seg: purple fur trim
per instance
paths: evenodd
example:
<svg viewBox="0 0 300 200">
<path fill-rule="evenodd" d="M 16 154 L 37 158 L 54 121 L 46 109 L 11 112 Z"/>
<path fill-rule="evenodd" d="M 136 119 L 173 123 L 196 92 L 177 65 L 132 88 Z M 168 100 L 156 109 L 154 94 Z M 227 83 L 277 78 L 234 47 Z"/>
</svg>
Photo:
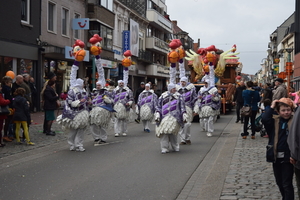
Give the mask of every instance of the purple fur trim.
<svg viewBox="0 0 300 200">
<path fill-rule="evenodd" d="M 176 67 L 176 63 L 171 63 L 171 67 L 174 68 Z"/>
</svg>

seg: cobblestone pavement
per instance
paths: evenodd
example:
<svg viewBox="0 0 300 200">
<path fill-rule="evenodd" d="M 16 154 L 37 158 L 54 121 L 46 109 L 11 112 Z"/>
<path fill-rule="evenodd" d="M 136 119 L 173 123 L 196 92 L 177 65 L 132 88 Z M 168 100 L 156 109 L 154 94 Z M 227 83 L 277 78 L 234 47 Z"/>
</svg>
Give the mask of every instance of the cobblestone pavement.
<svg viewBox="0 0 300 200">
<path fill-rule="evenodd" d="M 247 139 L 243 139 L 238 135 L 237 143 L 235 148 L 227 176 L 226 177 L 220 199 L 223 200 L 231 200 L 262 199 L 277 200 L 282 199 L 278 188 L 276 184 L 272 169 L 272 164 L 267 162 L 265 156 L 268 139 L 261 137 L 256 134 L 256 138 L 252 140 L 249 136 Z M 298 198 L 296 185 L 294 179 L 295 199 Z"/>
<path fill-rule="evenodd" d="M 61 128 L 58 124 L 54 123 L 53 122 L 52 129 L 56 131 L 56 136 L 46 136 L 43 132 L 43 124 L 39 124 L 31 125 L 29 129 L 30 140 L 36 144 L 33 146 L 27 145 L 26 142 L 21 145 L 17 144 L 15 140 L 11 142 L 5 142 L 6 146 L 2 148 L 0 148 L 0 159 L 4 157 L 16 154 L 34 149 L 42 147 L 61 142 L 66 140 L 66 136 L 61 129 Z"/>
</svg>

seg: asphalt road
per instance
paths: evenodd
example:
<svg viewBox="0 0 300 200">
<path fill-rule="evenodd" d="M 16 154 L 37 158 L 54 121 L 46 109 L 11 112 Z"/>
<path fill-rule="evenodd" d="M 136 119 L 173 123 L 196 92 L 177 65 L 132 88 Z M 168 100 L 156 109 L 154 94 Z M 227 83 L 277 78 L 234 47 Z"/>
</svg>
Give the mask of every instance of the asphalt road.
<svg viewBox="0 0 300 200">
<path fill-rule="evenodd" d="M 46 147 L 43 151 L 40 149 L 35 149 L 24 155 L 20 156 L 9 163 L 5 163 L 5 167 L 2 166 L 0 173 L 0 200 L 7 200 L 28 199 L 33 200 L 38 199 L 45 200 L 49 199 L 68 200 L 99 199 L 110 200 L 125 199 L 142 200 L 140 199 L 151 200 L 164 199 L 168 200 L 175 199 L 202 161 L 232 118 L 232 116 L 222 116 L 215 125 L 216 129 L 212 137 L 208 138 L 205 133 L 200 131 L 199 123 L 193 123 L 191 128 L 192 136 L 192 145 L 181 146 L 180 152 L 171 152 L 167 154 L 161 154 L 159 139 L 154 136 L 154 125 L 151 126 L 152 131 L 149 133 L 144 133 L 141 124 L 131 123 L 128 127 L 128 136 L 115 138 L 112 131 L 109 132 L 108 144 L 95 147 L 93 145 L 93 140 L 91 135 L 86 135 L 84 146 L 87 152 L 70 152 L 66 141 L 58 145 Z"/>
</svg>

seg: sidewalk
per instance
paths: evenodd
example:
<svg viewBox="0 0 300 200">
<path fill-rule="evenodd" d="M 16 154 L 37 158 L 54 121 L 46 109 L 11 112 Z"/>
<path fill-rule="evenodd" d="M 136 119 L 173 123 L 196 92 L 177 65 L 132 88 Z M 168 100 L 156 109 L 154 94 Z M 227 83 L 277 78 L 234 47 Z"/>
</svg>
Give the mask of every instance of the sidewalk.
<svg viewBox="0 0 300 200">
<path fill-rule="evenodd" d="M 268 139 L 266 138 L 260 137 L 259 133 L 256 133 L 256 138 L 252 140 L 249 136 L 247 139 L 243 139 L 240 135 L 242 131 L 242 124 L 238 123 L 235 123 L 235 116 L 232 116 L 231 122 L 225 128 L 221 134 L 221 135 L 203 161 L 196 170 L 179 195 L 177 200 L 181 200 L 185 199 L 192 200 L 245 200 L 262 199 L 277 200 L 281 199 L 280 193 L 275 181 L 272 168 L 272 164 L 267 162 L 265 156 Z M 296 185 L 294 177 L 295 200 L 298 198 Z"/>
<path fill-rule="evenodd" d="M 22 145 L 16 145 L 16 141 L 15 140 L 11 142 L 3 142 L 7 145 L 3 148 L 0 148 L 0 159 L 1 159 L 7 156 L 16 154 L 34 149 L 58 143 L 62 141 L 66 141 L 66 137 L 62 130 L 61 131 L 61 126 L 54 122 L 52 126 L 52 130 L 56 131 L 56 136 L 47 136 L 43 134 L 43 130 L 44 112 L 36 112 L 38 113 L 33 113 L 31 114 L 32 124 L 30 125 L 29 132 L 30 137 L 31 141 L 35 143 L 35 145 L 34 146 L 30 146 L 25 143 Z"/>
</svg>

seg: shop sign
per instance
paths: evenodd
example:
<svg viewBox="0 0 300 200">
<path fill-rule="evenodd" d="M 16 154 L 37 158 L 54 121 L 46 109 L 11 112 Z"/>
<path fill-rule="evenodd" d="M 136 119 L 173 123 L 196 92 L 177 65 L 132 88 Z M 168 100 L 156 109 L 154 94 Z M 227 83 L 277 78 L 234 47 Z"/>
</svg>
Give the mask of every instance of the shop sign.
<svg viewBox="0 0 300 200">
<path fill-rule="evenodd" d="M 73 30 L 88 30 L 89 28 L 89 18 L 74 18 L 72 21 L 72 26 Z"/>
<path fill-rule="evenodd" d="M 123 31 L 122 35 L 123 37 L 122 45 L 123 49 L 123 53 L 128 50 L 130 50 L 130 31 Z"/>
<path fill-rule="evenodd" d="M 103 59 L 101 59 L 101 63 L 102 67 L 107 68 L 117 68 L 117 62 L 112 61 Z"/>
<path fill-rule="evenodd" d="M 121 52 L 117 50 L 114 49 L 113 52 L 118 55 L 121 55 Z"/>
<path fill-rule="evenodd" d="M 65 46 L 65 58 L 68 59 L 72 59 L 74 60 L 75 58 L 72 53 L 73 48 L 69 46 Z M 89 62 L 89 51 L 86 51 L 86 54 L 83 61 Z"/>
</svg>

